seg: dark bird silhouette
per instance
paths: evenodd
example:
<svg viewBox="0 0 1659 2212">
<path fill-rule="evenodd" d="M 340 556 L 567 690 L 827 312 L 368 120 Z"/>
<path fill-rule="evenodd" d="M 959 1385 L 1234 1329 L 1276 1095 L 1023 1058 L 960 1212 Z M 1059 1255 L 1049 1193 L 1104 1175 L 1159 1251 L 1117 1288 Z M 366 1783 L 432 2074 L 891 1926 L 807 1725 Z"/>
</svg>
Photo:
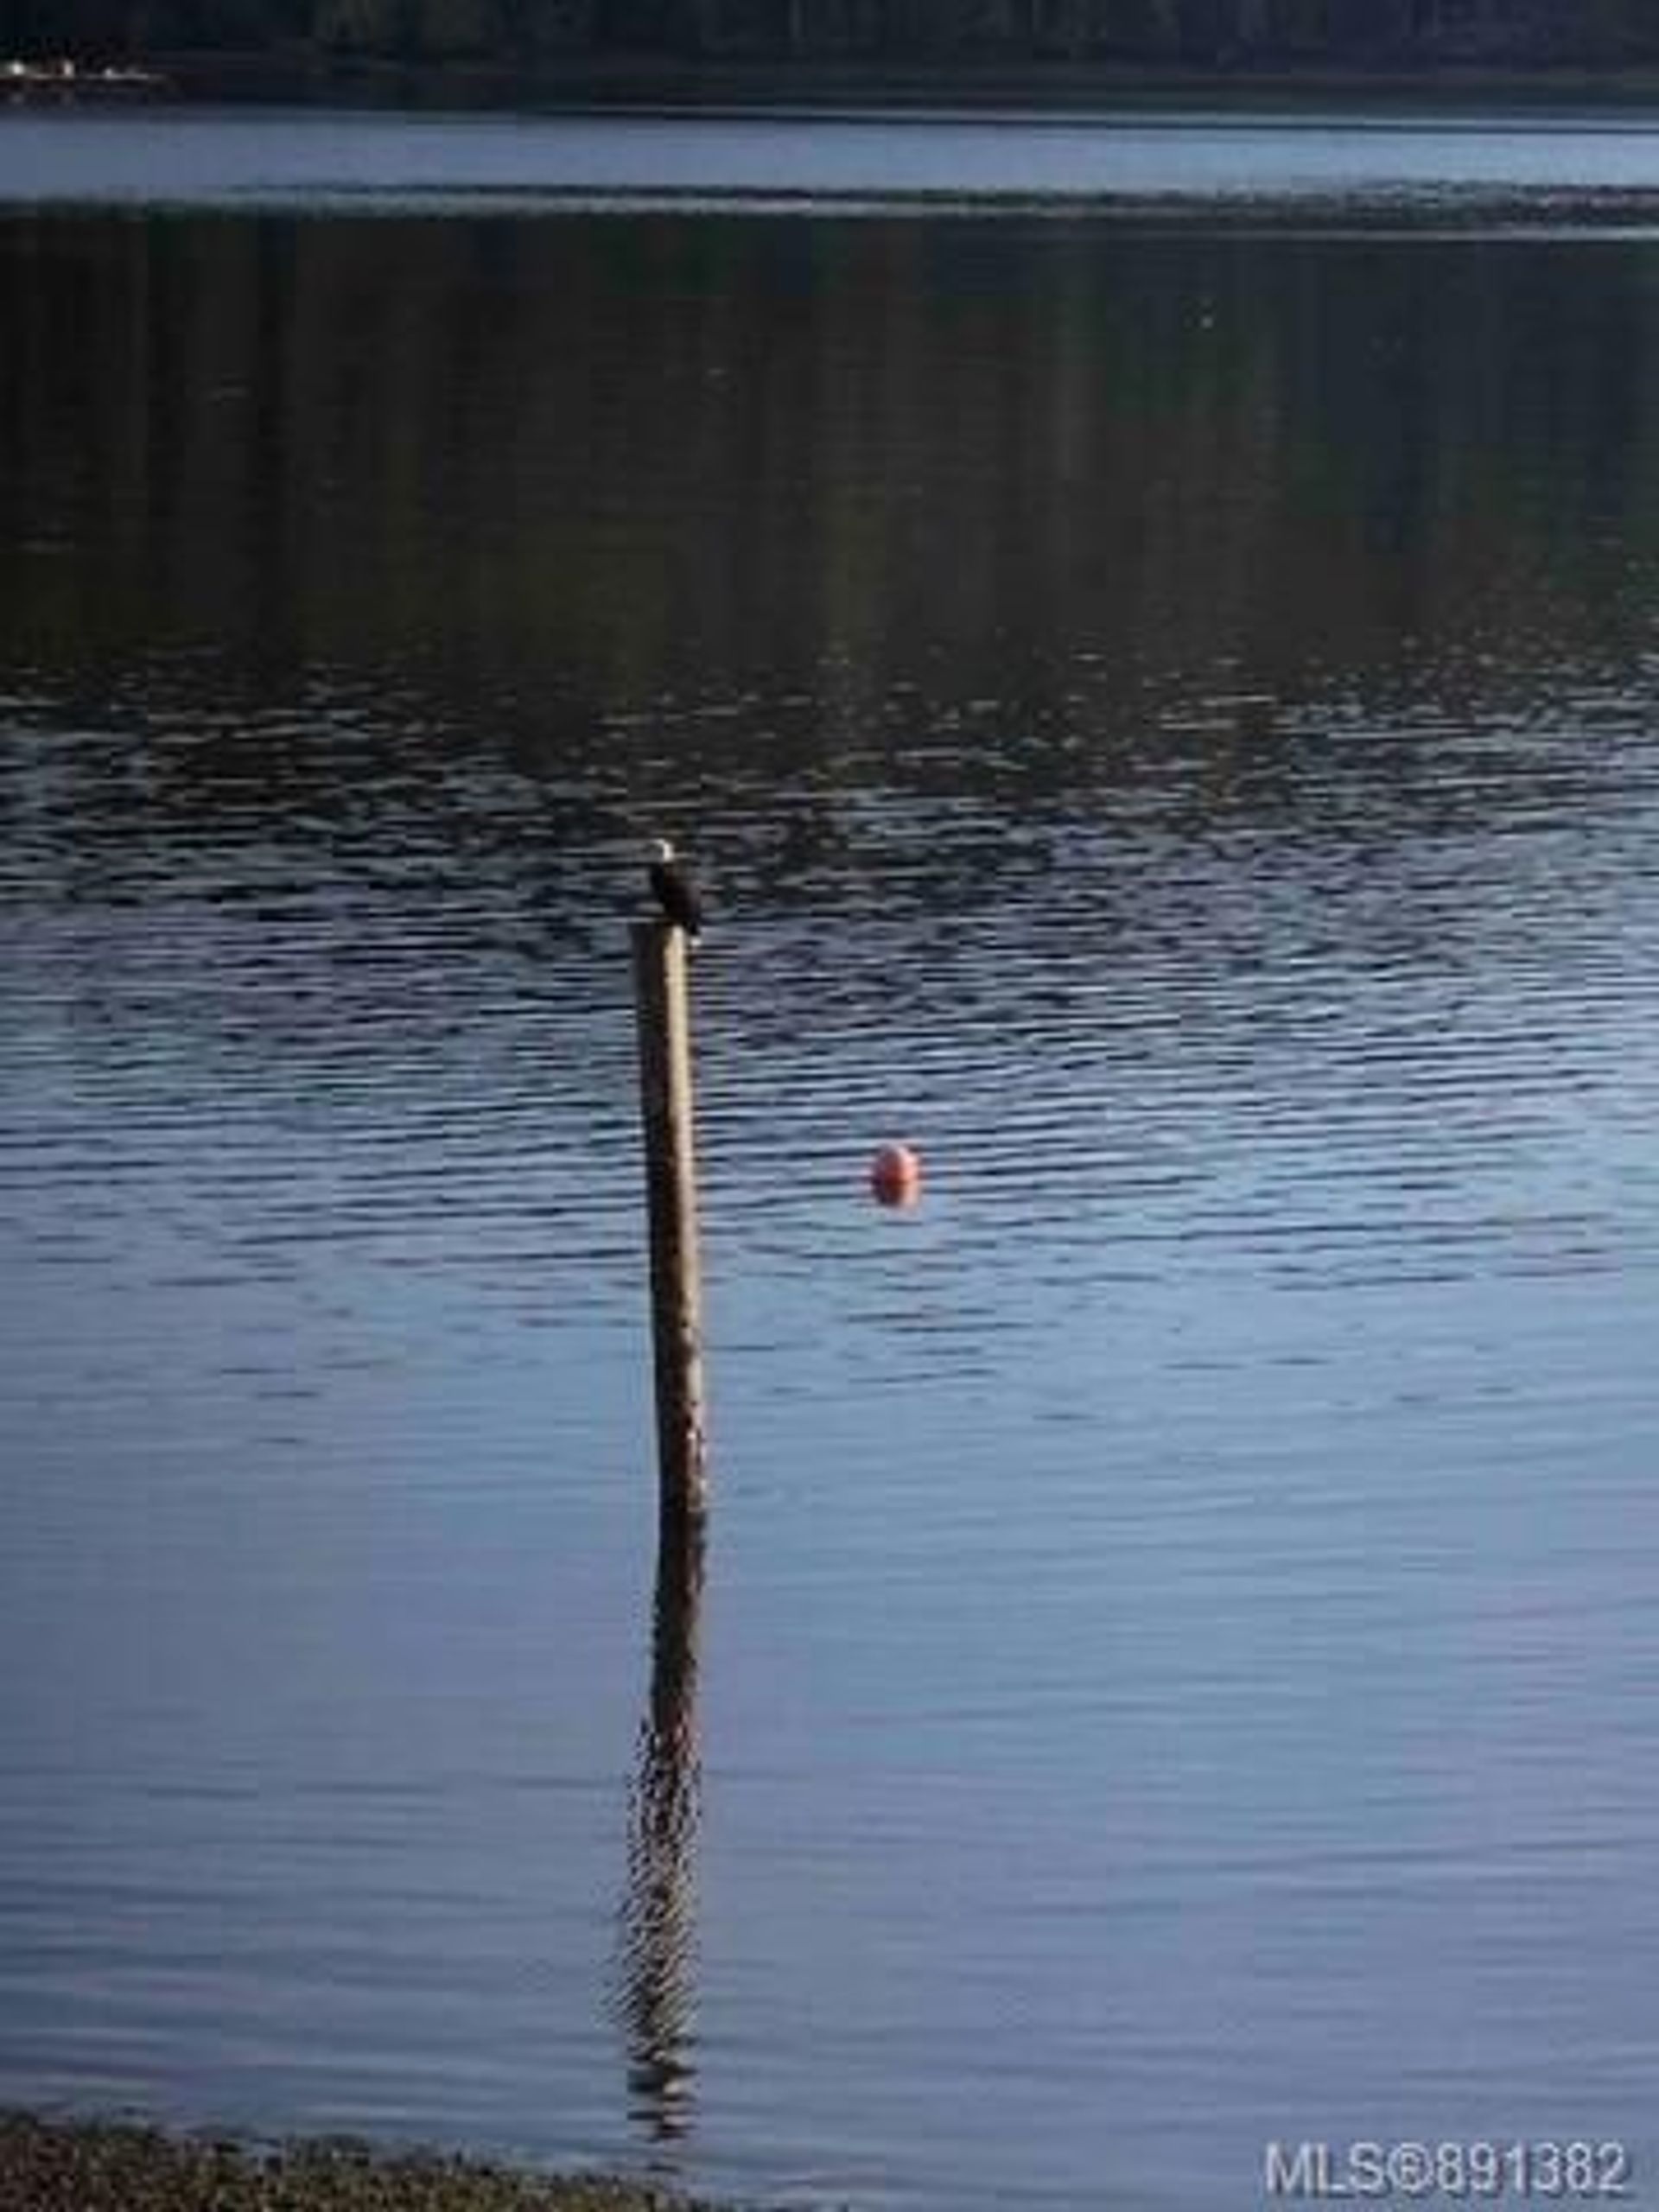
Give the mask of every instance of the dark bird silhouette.
<svg viewBox="0 0 1659 2212">
<path fill-rule="evenodd" d="M 669 921 L 683 930 L 692 944 L 699 939 L 702 920 L 702 906 L 699 893 L 683 861 L 677 858 L 672 843 L 660 837 L 652 843 L 649 878 L 652 893 Z"/>
</svg>

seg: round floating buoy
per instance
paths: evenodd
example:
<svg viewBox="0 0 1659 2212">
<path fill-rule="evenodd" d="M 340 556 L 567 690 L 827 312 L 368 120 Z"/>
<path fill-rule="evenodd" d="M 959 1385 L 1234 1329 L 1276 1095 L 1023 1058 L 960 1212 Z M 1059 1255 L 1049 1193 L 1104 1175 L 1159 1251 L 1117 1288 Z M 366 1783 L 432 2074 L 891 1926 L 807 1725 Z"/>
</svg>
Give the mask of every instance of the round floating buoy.
<svg viewBox="0 0 1659 2212">
<path fill-rule="evenodd" d="M 921 1163 L 916 1152 L 902 1143 L 885 1143 L 876 1150 L 870 1169 L 870 1187 L 876 1200 L 884 1206 L 902 1207 L 914 1205 L 919 1198 L 921 1185 Z"/>
</svg>

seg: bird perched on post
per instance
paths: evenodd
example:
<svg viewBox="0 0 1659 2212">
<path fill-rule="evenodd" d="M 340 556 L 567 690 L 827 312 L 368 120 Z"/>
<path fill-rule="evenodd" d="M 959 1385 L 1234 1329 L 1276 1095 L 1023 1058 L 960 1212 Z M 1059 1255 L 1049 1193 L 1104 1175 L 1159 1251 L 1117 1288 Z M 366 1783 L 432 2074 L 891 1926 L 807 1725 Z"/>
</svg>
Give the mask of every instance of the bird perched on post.
<svg viewBox="0 0 1659 2212">
<path fill-rule="evenodd" d="M 702 918 L 702 900 L 685 863 L 677 857 L 672 844 L 666 838 L 658 838 L 652 842 L 649 879 L 653 894 L 669 921 L 684 931 L 689 940 L 694 944 L 699 940 Z"/>
</svg>

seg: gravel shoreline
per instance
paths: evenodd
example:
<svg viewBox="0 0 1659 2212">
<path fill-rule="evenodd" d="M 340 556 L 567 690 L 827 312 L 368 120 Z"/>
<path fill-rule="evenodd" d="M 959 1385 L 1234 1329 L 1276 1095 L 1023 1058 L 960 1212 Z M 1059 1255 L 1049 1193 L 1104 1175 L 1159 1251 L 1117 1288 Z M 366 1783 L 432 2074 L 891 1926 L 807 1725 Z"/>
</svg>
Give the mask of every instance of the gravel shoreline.
<svg viewBox="0 0 1659 2212">
<path fill-rule="evenodd" d="M 601 2179 L 541 2177 L 498 2165 L 424 2153 L 382 2153 L 353 2140 L 301 2141 L 266 2149 L 122 2123 L 48 2120 L 27 2113 L 0 2113 L 0 2203 L 6 2212 L 714 2212 L 714 2208 L 654 2189 Z"/>
</svg>

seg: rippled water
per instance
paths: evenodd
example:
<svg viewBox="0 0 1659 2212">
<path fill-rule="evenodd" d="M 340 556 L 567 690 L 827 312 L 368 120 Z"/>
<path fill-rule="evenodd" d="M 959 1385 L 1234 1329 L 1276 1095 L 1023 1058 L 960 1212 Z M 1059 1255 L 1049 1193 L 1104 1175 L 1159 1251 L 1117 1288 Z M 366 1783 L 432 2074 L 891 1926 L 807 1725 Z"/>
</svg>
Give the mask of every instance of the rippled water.
<svg viewBox="0 0 1659 2212">
<path fill-rule="evenodd" d="M 1645 242 L 1135 235 L 1100 222 L 130 217 L 15 212 L 0 225 L 0 2096 L 259 2130 L 337 2126 L 667 2174 L 803 2204 L 1230 2207 L 1256 2199 L 1268 2138 L 1622 2136 L 1654 2164 L 1654 1327 L 1659 1290 L 1654 1038 L 1659 261 Z M 716 1503 L 706 1558 L 656 1560 L 626 934 L 643 836 L 664 826 L 696 850 L 717 916 L 696 965 Z M 869 1205 L 865 1164 L 888 1135 L 918 1145 L 929 1181 L 912 1215 Z"/>
</svg>

